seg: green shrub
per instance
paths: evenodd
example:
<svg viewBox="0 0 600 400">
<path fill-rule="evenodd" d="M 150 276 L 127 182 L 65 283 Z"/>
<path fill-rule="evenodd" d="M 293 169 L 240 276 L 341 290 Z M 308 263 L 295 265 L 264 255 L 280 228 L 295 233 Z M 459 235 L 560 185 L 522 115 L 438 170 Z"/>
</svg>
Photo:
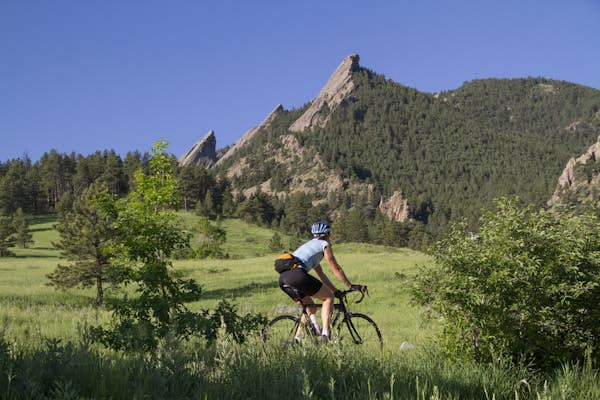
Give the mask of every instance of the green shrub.
<svg viewBox="0 0 600 400">
<path fill-rule="evenodd" d="M 597 362 L 600 342 L 600 224 L 594 214 L 576 215 L 567 213 L 557 215 L 545 210 L 535 211 L 533 207 L 519 207 L 516 200 L 503 199 L 496 202 L 497 212 L 484 212 L 478 233 L 468 232 L 465 224 L 456 224 L 447 237 L 435 244 L 433 253 L 438 265 L 434 268 L 422 271 L 417 278 L 413 293 L 415 299 L 443 318 L 444 328 L 440 336 L 450 354 L 470 357 L 476 360 L 487 361 L 505 357 L 515 360 L 524 359 L 542 368 L 554 367 L 563 362 L 583 360 L 587 349 L 593 349 L 592 357 Z"/>
</svg>

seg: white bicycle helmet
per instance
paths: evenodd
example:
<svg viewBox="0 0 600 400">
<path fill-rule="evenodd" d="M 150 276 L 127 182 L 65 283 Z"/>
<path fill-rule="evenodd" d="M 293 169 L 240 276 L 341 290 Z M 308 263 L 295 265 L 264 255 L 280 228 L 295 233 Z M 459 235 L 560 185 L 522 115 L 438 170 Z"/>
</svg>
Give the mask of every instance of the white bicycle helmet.
<svg viewBox="0 0 600 400">
<path fill-rule="evenodd" d="M 311 233 L 315 236 L 319 236 L 327 234 L 329 234 L 331 230 L 331 225 L 329 222 L 325 221 L 321 221 L 314 223 L 311 228 Z"/>
</svg>

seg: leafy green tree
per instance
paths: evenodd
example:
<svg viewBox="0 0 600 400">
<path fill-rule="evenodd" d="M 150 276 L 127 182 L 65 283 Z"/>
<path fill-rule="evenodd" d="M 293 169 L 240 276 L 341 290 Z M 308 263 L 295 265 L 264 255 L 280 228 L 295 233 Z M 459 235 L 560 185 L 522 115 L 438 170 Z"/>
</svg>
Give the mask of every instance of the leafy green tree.
<svg viewBox="0 0 600 400">
<path fill-rule="evenodd" d="M 117 283 L 119 278 L 111 272 L 110 254 L 109 244 L 114 237 L 115 233 L 113 226 L 114 220 L 99 207 L 99 201 L 107 194 L 105 185 L 95 182 L 74 201 L 72 209 L 61 213 L 61 220 L 57 226 L 60 237 L 60 241 L 54 244 L 61 251 L 61 255 L 72 263 L 67 265 L 58 265 L 54 272 L 48 274 L 51 286 L 64 290 L 78 286 L 87 287 L 96 286 L 96 306 L 102 306 L 104 299 L 104 286 L 106 282 Z"/>
<path fill-rule="evenodd" d="M 18 246 L 22 248 L 26 248 L 33 243 L 32 235 L 29 229 L 29 219 L 27 215 L 23 212 L 22 208 L 18 208 L 13 218 L 13 222 L 15 231 L 15 239 Z"/>
<path fill-rule="evenodd" d="M 595 214 L 576 215 L 568 213 L 557 215 L 545 210 L 536 211 L 532 206 L 519 207 L 517 200 L 497 200 L 497 211 L 486 211 L 481 218 L 481 227 L 478 232 L 470 232 L 464 222 L 454 226 L 447 237 L 435 244 L 434 251 L 437 266 L 422 271 L 417 278 L 413 294 L 418 303 L 428 306 L 433 313 L 443 317 L 443 328 L 440 332 L 440 338 L 449 352 L 456 356 L 466 356 L 479 361 L 489 361 L 504 358 L 529 361 L 541 368 L 554 367 L 568 361 L 583 361 L 585 354 L 589 349 L 596 363 L 599 359 L 596 350 L 600 345 L 600 224 Z"/>
<path fill-rule="evenodd" d="M 0 257 L 5 257 L 14 255 L 15 254 L 8 249 L 14 246 L 16 242 L 14 225 L 11 217 L 0 214 Z"/>
<path fill-rule="evenodd" d="M 136 294 L 118 299 L 110 303 L 113 314 L 112 322 L 107 326 L 96 326 L 91 329 L 91 333 L 98 341 L 116 349 L 149 351 L 155 348 L 160 340 L 170 334 L 184 338 L 203 333 L 210 341 L 216 337 L 216 329 L 225 321 L 228 331 L 234 330 L 234 339 L 244 340 L 244 330 L 256 326 L 264 320 L 261 316 L 234 317 L 225 302 L 211 315 L 193 312 L 186 307 L 186 303 L 198 300 L 201 293 L 200 286 L 192 279 L 185 280 L 174 276 L 170 257 L 178 250 L 189 246 L 189 234 L 181 229 L 180 221 L 174 211 L 180 201 L 177 189 L 178 183 L 174 173 L 174 164 L 165 151 L 167 144 L 163 139 L 154 145 L 149 163 L 149 172 L 136 171 L 134 188 L 127 197 L 119 201 L 106 201 L 103 208 L 116 219 L 115 225 L 117 232 L 113 248 L 116 253 L 114 261 L 126 283 L 134 284 Z"/>
</svg>

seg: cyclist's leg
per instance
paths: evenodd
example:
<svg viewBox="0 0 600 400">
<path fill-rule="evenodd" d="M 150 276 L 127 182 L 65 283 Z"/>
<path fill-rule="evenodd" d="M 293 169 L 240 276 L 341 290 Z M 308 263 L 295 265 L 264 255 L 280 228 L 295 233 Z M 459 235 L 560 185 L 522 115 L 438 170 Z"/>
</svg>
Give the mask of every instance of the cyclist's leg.
<svg viewBox="0 0 600 400">
<path fill-rule="evenodd" d="M 317 279 L 313 276 L 308 274 L 303 268 L 298 268 L 293 270 L 287 271 L 280 274 L 279 285 L 283 290 L 283 285 L 289 285 L 303 295 L 301 301 L 307 306 L 307 313 L 310 315 L 316 313 L 316 308 L 310 306 L 315 304 L 314 303 L 311 297 L 319 294 L 323 286 L 322 282 Z M 303 314 L 301 323 L 305 324 L 308 322 Z M 317 298 L 324 300 L 321 296 Z M 327 316 L 327 322 L 328 320 L 328 314 Z"/>
<path fill-rule="evenodd" d="M 302 332 L 302 326 L 309 326 L 309 320 L 310 316 L 316 312 L 316 308 L 312 298 L 310 296 L 306 296 L 301 299 L 302 304 L 306 307 L 306 314 L 303 313 L 301 316 L 301 324 L 299 326 L 295 336 L 300 337 Z"/>
<path fill-rule="evenodd" d="M 322 285 L 318 292 L 313 295 L 315 297 L 321 300 L 322 302 L 321 319 L 322 317 L 322 329 L 325 334 L 325 332 L 329 333 L 329 327 L 330 317 L 333 306 L 334 293 L 325 285 Z"/>
</svg>

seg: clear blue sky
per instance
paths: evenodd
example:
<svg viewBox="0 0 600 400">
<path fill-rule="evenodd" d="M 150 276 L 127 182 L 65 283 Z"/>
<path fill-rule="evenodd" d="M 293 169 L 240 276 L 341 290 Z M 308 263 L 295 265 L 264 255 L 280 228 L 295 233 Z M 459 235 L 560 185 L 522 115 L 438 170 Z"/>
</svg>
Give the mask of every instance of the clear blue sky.
<svg viewBox="0 0 600 400">
<path fill-rule="evenodd" d="M 600 0 L 389 1 L 319 0 L 289 1 L 113 0 L 0 0 L 0 162 L 27 154 L 35 161 L 47 150 L 88 154 L 96 150 L 113 149 L 123 155 L 130 150 L 148 151 L 154 141 L 166 136 L 170 144 L 169 150 L 179 157 L 210 130 L 215 130 L 219 148 L 235 142 L 247 130 L 256 125 L 280 102 L 288 109 L 298 107 L 314 98 L 341 60 L 349 54 L 359 53 L 362 65 L 403 84 L 426 92 L 454 89 L 475 78 L 539 76 L 570 81 L 600 89 Z"/>
</svg>

